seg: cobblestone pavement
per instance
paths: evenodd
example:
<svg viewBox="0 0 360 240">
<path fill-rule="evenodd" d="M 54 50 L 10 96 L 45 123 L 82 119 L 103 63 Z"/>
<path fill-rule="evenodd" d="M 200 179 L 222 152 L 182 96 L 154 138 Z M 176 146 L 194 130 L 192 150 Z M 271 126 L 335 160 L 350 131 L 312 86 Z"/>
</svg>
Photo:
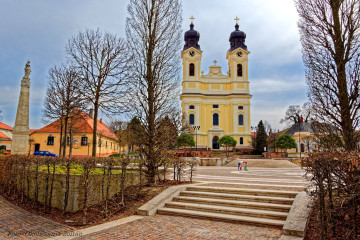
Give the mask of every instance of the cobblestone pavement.
<svg viewBox="0 0 360 240">
<path fill-rule="evenodd" d="M 253 226 L 199 219 L 174 216 L 156 215 L 155 216 L 147 217 L 122 225 L 118 226 L 81 237 L 75 238 L 77 240 L 85 240 L 116 239 L 139 240 L 143 239 L 150 240 L 152 239 L 157 240 L 174 240 L 178 239 L 211 240 L 219 239 L 224 240 L 276 240 L 280 238 L 281 234 L 281 229 L 275 228 L 270 228 Z"/>
<path fill-rule="evenodd" d="M 69 227 L 52 221 L 45 218 L 28 212 L 10 203 L 0 196 L 0 239 L 23 239 L 30 240 L 45 239 L 51 236 L 55 236 L 67 233 L 73 231 L 73 229 Z"/>
</svg>

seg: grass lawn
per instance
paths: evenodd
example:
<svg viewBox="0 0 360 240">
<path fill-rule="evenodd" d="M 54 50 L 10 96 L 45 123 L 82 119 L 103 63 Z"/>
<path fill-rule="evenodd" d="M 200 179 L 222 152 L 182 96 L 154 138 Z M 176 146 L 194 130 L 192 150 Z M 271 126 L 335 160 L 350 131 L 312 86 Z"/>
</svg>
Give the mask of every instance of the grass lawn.
<svg viewBox="0 0 360 240">
<path fill-rule="evenodd" d="M 70 167 L 70 175 L 83 175 L 84 173 L 84 168 L 79 164 L 71 164 Z M 66 166 L 64 165 L 55 165 L 55 174 L 66 174 L 67 170 Z M 104 174 L 104 170 L 101 168 L 93 168 L 91 169 L 90 170 L 90 175 L 103 174 Z M 48 170 L 48 169 L 46 165 L 43 165 L 39 166 L 39 171 L 43 172 L 47 172 Z M 119 169 L 112 169 L 112 174 L 119 174 L 123 172 Z M 50 165 L 49 167 L 49 172 L 52 173 L 53 171 L 53 166 Z M 133 170 L 132 170 L 128 170 L 125 172 L 137 172 Z M 32 168 L 35 170 L 35 167 Z M 105 171 L 107 172 L 106 168 Z"/>
</svg>

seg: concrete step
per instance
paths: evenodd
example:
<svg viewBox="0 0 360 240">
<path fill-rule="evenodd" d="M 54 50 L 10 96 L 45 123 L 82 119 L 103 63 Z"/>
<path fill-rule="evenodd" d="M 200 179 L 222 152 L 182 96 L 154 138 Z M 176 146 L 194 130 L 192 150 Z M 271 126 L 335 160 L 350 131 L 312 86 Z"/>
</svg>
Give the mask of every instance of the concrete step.
<svg viewBox="0 0 360 240">
<path fill-rule="evenodd" d="M 294 198 L 277 197 L 269 196 L 260 196 L 252 195 L 238 194 L 220 193 L 208 192 L 188 191 L 182 191 L 179 196 L 198 197 L 204 198 L 223 199 L 234 200 L 247 201 L 262 202 L 280 204 L 284 204 L 291 205 L 293 202 Z"/>
<path fill-rule="evenodd" d="M 288 214 L 283 212 L 270 211 L 264 210 L 253 209 L 243 208 L 231 207 L 211 205 L 203 204 L 199 204 L 179 202 L 168 202 L 170 203 L 166 203 L 165 207 L 167 208 L 171 208 L 191 210 L 207 212 L 211 212 L 227 214 L 234 215 L 254 217 L 260 218 L 264 218 L 280 220 L 286 220 Z"/>
<path fill-rule="evenodd" d="M 232 222 L 241 223 L 254 224 L 267 225 L 279 227 L 283 227 L 285 221 L 280 220 L 260 218 L 245 216 L 240 216 L 220 213 L 206 212 L 190 210 L 183 209 L 167 208 L 159 208 L 158 210 L 158 214 L 172 215 L 181 216 L 210 219 L 212 220 Z"/>
<path fill-rule="evenodd" d="M 207 184 L 204 186 L 217 187 L 236 188 L 245 188 L 266 189 L 279 190 L 292 191 L 296 191 L 300 192 L 305 190 L 306 189 L 306 185 L 299 185 L 301 184 L 293 185 L 274 184 L 264 183 L 259 183 L 245 182 L 239 183 L 219 182 L 211 182 Z"/>
<path fill-rule="evenodd" d="M 258 202 L 240 201 L 236 200 L 216 199 L 209 198 L 193 197 L 182 196 L 178 196 L 173 198 L 173 201 L 178 202 L 194 203 L 199 204 L 215 205 L 220 206 L 236 207 L 240 208 L 255 209 L 259 209 L 271 211 L 286 212 L 286 213 L 290 211 L 291 207 L 291 205 L 284 204 L 264 203 Z"/>
<path fill-rule="evenodd" d="M 260 196 L 274 196 L 291 198 L 295 198 L 298 193 L 299 192 L 293 191 L 283 191 L 277 190 L 257 189 L 236 188 L 229 188 L 215 187 L 197 186 L 193 186 L 191 187 L 187 187 L 186 189 L 187 191 L 208 192 L 220 193 L 239 194 L 253 195 Z"/>
</svg>

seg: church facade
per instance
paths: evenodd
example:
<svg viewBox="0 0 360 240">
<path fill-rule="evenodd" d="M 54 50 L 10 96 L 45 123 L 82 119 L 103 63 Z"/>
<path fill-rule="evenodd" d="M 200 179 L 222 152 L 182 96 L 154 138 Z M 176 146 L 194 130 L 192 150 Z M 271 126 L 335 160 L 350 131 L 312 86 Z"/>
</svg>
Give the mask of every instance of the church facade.
<svg viewBox="0 0 360 240">
<path fill-rule="evenodd" d="M 182 104 L 182 110 L 184 118 L 184 124 L 190 125 L 191 130 L 197 128 L 197 146 L 215 149 L 219 149 L 218 140 L 223 136 L 228 135 L 233 137 L 237 142 L 238 148 L 251 146 L 250 103 L 251 96 L 249 88 L 248 69 L 248 58 L 249 52 L 245 43 L 246 34 L 239 30 L 239 26 L 236 22 L 235 29 L 231 34 L 229 39 L 230 47 L 226 54 L 226 58 L 228 62 L 228 69 L 227 74 L 223 74 L 220 66 L 216 65 L 216 61 L 209 67 L 209 71 L 205 74 L 201 69 L 202 52 L 199 44 L 200 35 L 198 31 L 194 30 L 194 24 L 191 22 L 190 30 L 186 31 L 184 36 L 185 44 L 181 56 L 183 63 L 183 71 L 182 92 L 180 96 Z M 195 130 L 190 132 L 196 137 L 195 136 Z"/>
</svg>

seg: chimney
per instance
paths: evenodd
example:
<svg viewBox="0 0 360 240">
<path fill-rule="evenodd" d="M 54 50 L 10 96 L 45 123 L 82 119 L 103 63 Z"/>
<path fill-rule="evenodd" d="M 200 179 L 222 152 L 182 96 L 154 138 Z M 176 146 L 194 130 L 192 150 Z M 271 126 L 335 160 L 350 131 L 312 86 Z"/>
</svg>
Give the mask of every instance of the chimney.
<svg viewBox="0 0 360 240">
<path fill-rule="evenodd" d="M 102 117 L 100 120 L 100 123 L 102 123 Z"/>
<path fill-rule="evenodd" d="M 94 114 L 94 109 L 91 108 L 89 111 L 89 115 L 93 120 Z"/>
</svg>

